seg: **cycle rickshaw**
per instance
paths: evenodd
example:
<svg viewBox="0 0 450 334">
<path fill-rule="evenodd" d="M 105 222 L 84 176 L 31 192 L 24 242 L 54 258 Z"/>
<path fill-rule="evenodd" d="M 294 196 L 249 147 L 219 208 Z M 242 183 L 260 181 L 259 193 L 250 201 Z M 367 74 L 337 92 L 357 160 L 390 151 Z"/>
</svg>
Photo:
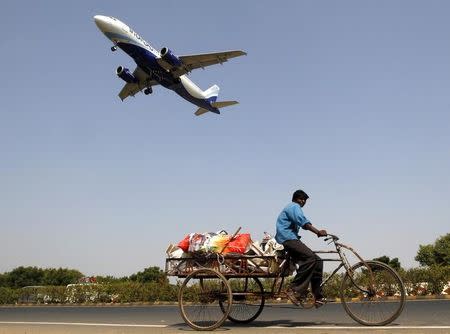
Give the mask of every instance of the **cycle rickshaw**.
<svg viewBox="0 0 450 334">
<path fill-rule="evenodd" d="M 255 320 L 263 310 L 266 299 L 285 298 L 284 284 L 288 276 L 292 274 L 293 266 L 287 253 L 270 256 L 257 254 L 253 255 L 209 253 L 199 254 L 191 253 L 187 257 L 166 259 L 166 275 L 184 279 L 179 290 L 178 301 L 181 314 L 186 323 L 195 330 L 213 330 L 219 327 L 228 319 L 233 322 L 245 324 Z M 362 325 L 373 326 L 380 326 L 392 323 L 401 313 L 405 303 L 405 288 L 399 275 L 390 267 L 384 263 L 376 261 L 365 261 L 350 247 L 338 242 L 338 236 L 329 234 L 324 240 L 335 245 L 335 250 L 325 251 L 316 251 L 317 254 L 334 254 L 337 258 L 324 258 L 323 261 L 335 261 L 340 263 L 334 271 L 321 284 L 325 285 L 341 268 L 345 271 L 340 288 L 339 296 L 345 310 L 349 316 Z M 301 300 L 300 307 L 309 308 L 313 306 L 312 294 L 308 298 Z M 349 264 L 345 251 L 352 253 L 360 261 L 353 265 Z"/>
</svg>

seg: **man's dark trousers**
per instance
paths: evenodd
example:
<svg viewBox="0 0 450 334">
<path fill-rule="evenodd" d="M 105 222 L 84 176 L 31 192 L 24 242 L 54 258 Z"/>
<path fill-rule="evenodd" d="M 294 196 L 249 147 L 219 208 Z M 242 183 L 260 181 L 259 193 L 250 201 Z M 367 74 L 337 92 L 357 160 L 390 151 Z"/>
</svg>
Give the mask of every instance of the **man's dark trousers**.
<svg viewBox="0 0 450 334">
<path fill-rule="evenodd" d="M 319 256 L 318 256 L 303 243 L 299 240 L 288 240 L 283 243 L 285 250 L 287 250 L 292 259 L 298 266 L 296 275 L 292 281 L 291 286 L 296 292 L 301 293 L 306 292 L 310 281 L 311 283 L 312 292 L 316 299 L 323 299 L 322 290 L 320 286 L 322 282 L 323 262 Z"/>
</svg>

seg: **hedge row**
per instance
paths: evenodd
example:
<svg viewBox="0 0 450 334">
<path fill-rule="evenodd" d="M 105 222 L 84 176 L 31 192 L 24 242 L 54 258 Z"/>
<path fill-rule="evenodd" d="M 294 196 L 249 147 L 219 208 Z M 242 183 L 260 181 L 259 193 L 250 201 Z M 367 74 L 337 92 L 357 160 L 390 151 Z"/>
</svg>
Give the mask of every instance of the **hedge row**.
<svg viewBox="0 0 450 334">
<path fill-rule="evenodd" d="M 158 282 L 144 283 L 127 281 L 123 282 L 96 284 L 82 284 L 63 286 L 27 287 L 19 289 L 0 287 L 0 304 L 43 303 L 47 304 L 58 303 L 116 303 L 143 302 L 176 301 L 179 285 Z M 399 273 L 403 280 L 408 295 L 420 295 L 439 294 L 443 292 L 444 288 L 450 280 L 450 266 L 444 267 L 414 268 L 407 271 L 400 269 Z M 338 274 L 329 280 L 324 288 L 324 294 L 329 298 L 338 298 L 343 274 Z M 266 291 L 270 291 L 271 287 L 269 280 L 263 280 Z M 196 300 L 195 286 L 190 293 L 192 300 Z"/>
<path fill-rule="evenodd" d="M 140 302 L 172 301 L 177 299 L 178 286 L 174 285 L 156 283 L 120 282 L 122 283 L 100 284 L 82 284 L 62 286 L 27 287 L 19 289 L 0 288 L 0 304 L 13 304 L 42 303 L 46 304 L 65 303 L 117 303 Z"/>
</svg>

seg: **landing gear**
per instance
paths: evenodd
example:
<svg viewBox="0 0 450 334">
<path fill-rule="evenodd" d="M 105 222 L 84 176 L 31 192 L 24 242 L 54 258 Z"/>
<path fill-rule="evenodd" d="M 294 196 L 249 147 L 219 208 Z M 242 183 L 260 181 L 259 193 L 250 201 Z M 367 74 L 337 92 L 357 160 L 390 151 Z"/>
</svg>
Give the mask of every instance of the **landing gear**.
<svg viewBox="0 0 450 334">
<path fill-rule="evenodd" d="M 144 94 L 147 95 L 151 94 L 152 92 L 152 88 L 151 87 L 147 87 L 144 91 Z"/>
<path fill-rule="evenodd" d="M 115 45 L 111 47 L 111 51 L 113 52 L 117 50 L 117 45 L 116 47 Z"/>
</svg>

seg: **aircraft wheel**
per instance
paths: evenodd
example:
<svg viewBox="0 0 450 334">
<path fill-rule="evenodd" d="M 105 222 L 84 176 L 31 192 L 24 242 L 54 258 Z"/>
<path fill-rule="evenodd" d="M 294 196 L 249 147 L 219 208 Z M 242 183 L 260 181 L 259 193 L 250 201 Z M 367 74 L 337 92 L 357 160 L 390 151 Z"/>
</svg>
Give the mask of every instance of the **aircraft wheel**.
<svg viewBox="0 0 450 334">
<path fill-rule="evenodd" d="M 145 95 L 148 95 L 152 93 L 152 89 L 153 88 L 149 87 L 145 89 L 144 92 Z"/>
</svg>

